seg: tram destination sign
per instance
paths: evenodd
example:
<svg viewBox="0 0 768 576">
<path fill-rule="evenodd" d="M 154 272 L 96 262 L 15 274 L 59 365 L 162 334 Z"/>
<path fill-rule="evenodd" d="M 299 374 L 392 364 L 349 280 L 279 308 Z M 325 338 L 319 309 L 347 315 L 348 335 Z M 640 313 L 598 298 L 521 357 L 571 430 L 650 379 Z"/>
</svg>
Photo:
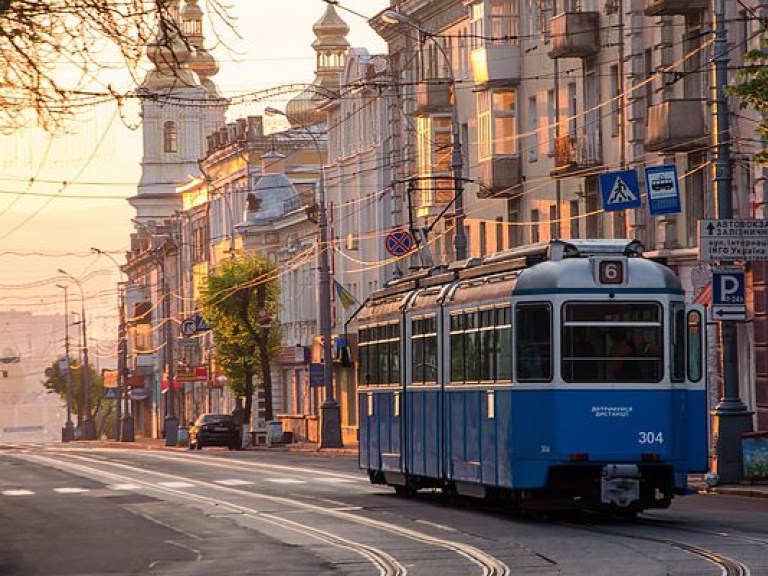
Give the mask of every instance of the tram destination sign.
<svg viewBox="0 0 768 576">
<path fill-rule="evenodd" d="M 753 219 L 722 219 L 718 220 L 699 220 L 699 240 L 700 260 L 741 261 L 763 261 L 768 260 L 768 221 Z"/>
</svg>

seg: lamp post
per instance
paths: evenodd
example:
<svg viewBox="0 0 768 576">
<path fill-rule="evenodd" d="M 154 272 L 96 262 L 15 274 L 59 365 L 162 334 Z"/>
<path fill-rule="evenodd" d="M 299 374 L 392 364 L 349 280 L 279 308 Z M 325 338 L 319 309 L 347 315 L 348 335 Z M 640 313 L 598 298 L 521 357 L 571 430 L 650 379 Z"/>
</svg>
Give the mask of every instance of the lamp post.
<svg viewBox="0 0 768 576">
<path fill-rule="evenodd" d="M 267 107 L 264 113 L 268 115 L 281 115 L 302 127 L 311 138 L 317 154 L 320 176 L 317 186 L 319 209 L 318 221 L 319 233 L 319 310 L 320 331 L 323 341 L 323 379 L 326 398 L 320 408 L 320 448 L 337 448 L 342 446 L 340 408 L 334 394 L 333 371 L 333 360 L 331 350 L 331 305 L 328 229 L 327 210 L 324 183 L 323 155 L 317 138 L 310 128 L 299 120 L 284 112 L 275 108 Z"/>
<path fill-rule="evenodd" d="M 454 202 L 455 212 L 454 223 L 455 227 L 454 240 L 454 254 L 456 260 L 463 260 L 467 258 L 467 242 L 464 227 L 464 208 L 463 189 L 464 185 L 463 170 L 463 164 L 456 96 L 456 80 L 450 58 L 440 42 L 435 41 L 435 45 L 441 53 L 447 65 L 450 76 L 450 89 L 452 136 L 452 176 L 454 184 Z M 418 24 L 406 16 L 392 10 L 386 10 L 381 14 L 381 19 L 388 24 L 408 26 L 418 31 L 421 37 L 435 39 L 438 35 L 425 30 Z"/>
<path fill-rule="evenodd" d="M 78 286 L 81 297 L 81 319 L 83 347 L 82 381 L 84 401 L 83 403 L 85 415 L 82 436 L 84 440 L 92 440 L 96 438 L 95 425 L 91 417 L 90 402 L 90 371 L 87 339 L 84 290 L 81 281 L 62 269 L 58 269 L 58 272 L 68 278 Z"/>
<path fill-rule="evenodd" d="M 118 360 L 117 373 L 118 393 L 117 416 L 118 421 L 117 428 L 117 438 L 122 442 L 135 442 L 135 431 L 134 420 L 130 412 L 130 405 L 125 377 L 127 369 L 127 343 L 125 309 L 125 286 L 124 282 L 118 282 L 118 311 L 119 315 L 118 338 Z M 97 254 L 105 256 L 114 264 L 118 271 L 118 279 L 122 273 L 120 265 L 112 255 L 98 248 L 92 247 L 91 250 Z"/>
<path fill-rule="evenodd" d="M 65 354 L 64 361 L 60 360 L 59 365 L 60 371 L 64 373 L 66 385 L 66 409 L 67 417 L 65 426 L 62 430 L 62 442 L 71 442 L 74 438 L 74 426 L 71 419 L 72 405 L 72 389 L 70 359 L 69 330 L 68 288 L 68 285 L 61 285 L 57 284 L 56 286 L 64 291 L 64 299 L 65 315 L 64 319 L 65 335 Z"/>
</svg>

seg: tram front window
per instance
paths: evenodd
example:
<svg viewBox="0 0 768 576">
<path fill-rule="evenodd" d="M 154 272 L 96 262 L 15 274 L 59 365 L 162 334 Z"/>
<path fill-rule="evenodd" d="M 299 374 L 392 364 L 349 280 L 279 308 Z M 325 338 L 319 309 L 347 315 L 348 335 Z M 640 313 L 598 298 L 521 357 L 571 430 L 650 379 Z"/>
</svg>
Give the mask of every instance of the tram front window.
<svg viewBox="0 0 768 576">
<path fill-rule="evenodd" d="M 563 310 L 562 359 L 562 376 L 566 382 L 615 383 L 628 383 L 659 382 L 663 374 L 663 358 L 661 308 L 658 303 L 566 303 Z"/>
</svg>

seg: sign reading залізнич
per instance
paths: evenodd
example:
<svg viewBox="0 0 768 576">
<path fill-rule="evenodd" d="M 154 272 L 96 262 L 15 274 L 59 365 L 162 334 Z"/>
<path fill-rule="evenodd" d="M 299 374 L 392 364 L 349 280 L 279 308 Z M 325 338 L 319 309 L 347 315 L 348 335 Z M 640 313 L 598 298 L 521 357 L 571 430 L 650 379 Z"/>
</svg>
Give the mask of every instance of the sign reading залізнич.
<svg viewBox="0 0 768 576">
<path fill-rule="evenodd" d="M 723 219 L 719 220 L 699 220 L 699 241 L 700 260 L 749 261 L 768 260 L 768 221 L 762 220 L 746 220 Z"/>
</svg>

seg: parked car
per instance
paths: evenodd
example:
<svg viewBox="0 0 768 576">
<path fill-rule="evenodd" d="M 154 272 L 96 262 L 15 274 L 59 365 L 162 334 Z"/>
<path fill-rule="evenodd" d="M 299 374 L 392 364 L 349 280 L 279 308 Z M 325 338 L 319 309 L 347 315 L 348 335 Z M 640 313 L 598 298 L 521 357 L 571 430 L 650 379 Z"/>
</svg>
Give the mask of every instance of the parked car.
<svg viewBox="0 0 768 576">
<path fill-rule="evenodd" d="M 241 448 L 241 432 L 233 416 L 229 414 L 213 414 L 209 413 L 200 415 L 197 419 L 191 426 L 189 430 L 189 449 L 202 449 L 203 447 L 218 446 L 228 447 L 231 451 Z"/>
</svg>

